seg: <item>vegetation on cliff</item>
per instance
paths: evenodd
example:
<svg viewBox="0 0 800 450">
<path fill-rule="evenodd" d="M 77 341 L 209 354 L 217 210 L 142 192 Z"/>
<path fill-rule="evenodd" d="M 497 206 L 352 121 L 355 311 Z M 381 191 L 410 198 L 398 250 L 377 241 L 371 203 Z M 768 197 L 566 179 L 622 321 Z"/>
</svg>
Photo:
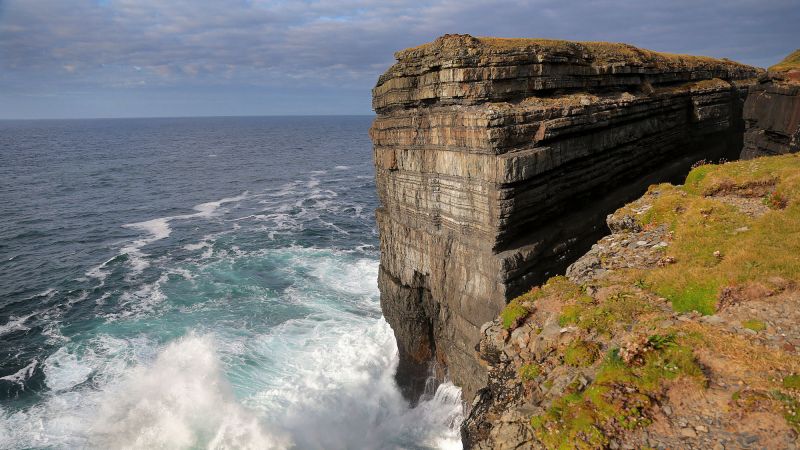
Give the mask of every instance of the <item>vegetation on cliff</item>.
<svg viewBox="0 0 800 450">
<path fill-rule="evenodd" d="M 786 58 L 777 64 L 770 67 L 769 70 L 772 71 L 786 71 L 794 69 L 800 70 L 800 49 L 797 49 L 786 57 Z"/>
<path fill-rule="evenodd" d="M 788 155 L 716 165 L 704 164 L 692 170 L 683 186 L 653 185 L 646 195 L 608 217 L 613 234 L 603 239 L 563 275 L 513 301 L 508 311 L 518 308 L 526 313 L 486 328 L 479 349 L 489 368 L 489 384 L 464 426 L 471 445 L 480 448 L 512 448 L 521 444 L 549 448 L 709 448 L 718 444 L 728 448 L 785 448 L 796 445 L 800 428 L 800 332 L 797 328 L 800 312 L 800 155 Z"/>
</svg>

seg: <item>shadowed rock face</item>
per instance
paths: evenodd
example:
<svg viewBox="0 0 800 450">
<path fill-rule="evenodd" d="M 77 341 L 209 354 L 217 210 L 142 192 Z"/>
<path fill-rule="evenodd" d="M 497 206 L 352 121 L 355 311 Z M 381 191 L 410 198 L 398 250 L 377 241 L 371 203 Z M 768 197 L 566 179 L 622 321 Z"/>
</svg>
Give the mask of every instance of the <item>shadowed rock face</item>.
<svg viewBox="0 0 800 450">
<path fill-rule="evenodd" d="M 744 118 L 746 122 L 746 129 L 741 157 L 745 159 L 796 152 L 800 151 L 800 50 L 797 50 L 778 65 L 771 67 L 768 72 L 759 77 L 758 83 L 752 86 L 744 109 Z"/>
<path fill-rule="evenodd" d="M 684 175 L 693 161 L 704 158 L 735 157 L 741 149 L 742 102 L 757 72 L 754 68 L 725 60 L 655 53 L 622 44 L 568 42 L 548 40 L 475 38 L 467 35 L 446 35 L 431 43 L 395 54 L 398 62 L 382 75 L 373 91 L 373 106 L 378 115 L 370 131 L 374 146 L 377 187 L 381 205 L 377 212 L 381 249 L 379 283 L 383 313 L 395 332 L 401 356 L 397 379 L 410 399 L 420 394 L 432 363 L 463 389 L 467 402 L 485 384 L 485 372 L 474 352 L 482 324 L 495 318 L 508 299 L 565 267 L 605 232 L 604 217 L 623 203 L 641 194 L 648 184 Z"/>
</svg>

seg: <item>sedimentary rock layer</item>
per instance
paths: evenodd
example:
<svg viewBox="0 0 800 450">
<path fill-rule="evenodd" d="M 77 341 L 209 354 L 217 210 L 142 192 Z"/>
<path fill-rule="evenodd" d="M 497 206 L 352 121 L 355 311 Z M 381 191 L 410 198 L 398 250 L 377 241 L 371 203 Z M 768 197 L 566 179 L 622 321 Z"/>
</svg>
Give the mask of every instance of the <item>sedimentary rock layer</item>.
<svg viewBox="0 0 800 450">
<path fill-rule="evenodd" d="M 800 151 L 800 50 L 797 50 L 783 61 L 759 77 L 758 83 L 752 86 L 744 110 L 744 118 L 746 122 L 746 129 L 742 154 L 743 159 L 796 152 Z"/>
<path fill-rule="evenodd" d="M 420 391 L 432 363 L 463 388 L 466 401 L 484 384 L 485 371 L 474 354 L 481 325 L 493 319 L 509 298 L 567 264 L 571 255 L 599 237 L 605 215 L 643 190 L 649 182 L 659 181 L 686 170 L 694 159 L 738 154 L 741 146 L 741 110 L 746 90 L 758 72 L 753 68 L 729 61 L 657 53 L 622 44 L 586 43 L 547 40 L 475 38 L 467 35 L 446 35 L 429 44 L 395 54 L 399 61 L 381 76 L 373 92 L 373 106 L 378 115 L 372 127 L 377 185 L 381 206 L 377 212 L 381 249 L 379 284 L 384 315 L 395 331 L 401 358 L 397 376 L 409 397 Z"/>
</svg>

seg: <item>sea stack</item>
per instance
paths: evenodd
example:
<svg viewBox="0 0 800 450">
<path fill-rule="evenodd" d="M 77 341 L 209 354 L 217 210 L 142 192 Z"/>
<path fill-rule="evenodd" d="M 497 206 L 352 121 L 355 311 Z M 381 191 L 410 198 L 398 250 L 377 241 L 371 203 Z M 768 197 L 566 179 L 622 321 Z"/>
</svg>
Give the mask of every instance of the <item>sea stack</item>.
<svg viewBox="0 0 800 450">
<path fill-rule="evenodd" d="M 727 60 L 659 53 L 622 44 L 534 39 L 477 38 L 467 35 L 445 35 L 430 43 L 396 53 L 397 62 L 382 75 L 373 91 L 373 107 L 377 115 L 370 132 L 374 145 L 377 187 L 381 205 L 377 212 L 381 251 L 379 283 L 383 313 L 395 332 L 400 353 L 398 380 L 409 398 L 419 395 L 431 370 L 461 386 L 466 403 L 486 384 L 486 370 L 475 353 L 482 325 L 494 319 L 509 299 L 565 268 L 604 233 L 606 215 L 643 192 L 649 184 L 684 176 L 693 162 L 702 159 L 736 158 L 742 149 L 742 108 L 748 89 L 760 72 L 755 68 Z"/>
</svg>

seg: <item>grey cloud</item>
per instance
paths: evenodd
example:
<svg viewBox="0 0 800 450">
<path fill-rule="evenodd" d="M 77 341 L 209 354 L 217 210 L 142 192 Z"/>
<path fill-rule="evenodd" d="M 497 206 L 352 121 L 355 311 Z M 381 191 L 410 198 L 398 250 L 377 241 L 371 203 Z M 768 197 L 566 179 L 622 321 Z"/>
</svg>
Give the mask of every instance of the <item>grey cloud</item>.
<svg viewBox="0 0 800 450">
<path fill-rule="evenodd" d="M 460 32 L 481 35 L 547 37 L 568 39 L 620 41 L 658 50 L 726 57 L 757 65 L 768 65 L 800 45 L 800 8 L 795 0 L 656 0 L 624 1 L 521 0 L 501 2 L 469 0 L 437 0 L 426 2 L 403 0 L 346 0 L 288 1 L 242 0 L 0 0 L 0 96 L 16 93 L 54 94 L 78 90 L 177 88 L 234 89 L 248 86 L 261 89 L 303 89 L 310 94 L 317 91 L 359 91 L 368 101 L 368 91 L 381 71 L 392 62 L 393 51 L 431 40 L 444 33 Z"/>
</svg>

